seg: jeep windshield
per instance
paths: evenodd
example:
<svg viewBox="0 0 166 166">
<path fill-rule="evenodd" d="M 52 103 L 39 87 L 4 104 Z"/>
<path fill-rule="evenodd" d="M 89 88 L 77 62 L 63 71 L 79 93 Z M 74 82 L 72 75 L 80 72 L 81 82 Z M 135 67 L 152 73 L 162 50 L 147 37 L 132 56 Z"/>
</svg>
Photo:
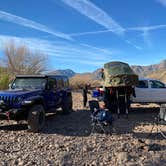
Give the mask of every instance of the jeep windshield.
<svg viewBox="0 0 166 166">
<path fill-rule="evenodd" d="M 21 78 L 19 77 L 15 79 L 11 86 L 11 89 L 44 89 L 46 84 L 46 79 L 44 78 L 27 78 L 29 77 L 25 78 L 27 77 Z"/>
</svg>

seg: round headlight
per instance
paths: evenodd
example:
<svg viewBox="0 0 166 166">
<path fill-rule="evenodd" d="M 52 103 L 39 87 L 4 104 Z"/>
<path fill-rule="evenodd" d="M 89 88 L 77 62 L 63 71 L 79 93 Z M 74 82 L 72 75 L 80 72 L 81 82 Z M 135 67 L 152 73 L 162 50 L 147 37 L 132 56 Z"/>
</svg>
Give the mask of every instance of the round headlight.
<svg viewBox="0 0 166 166">
<path fill-rule="evenodd" d="M 24 98 L 20 96 L 16 98 L 15 103 L 19 104 L 20 103 L 21 103 L 23 99 Z"/>
</svg>

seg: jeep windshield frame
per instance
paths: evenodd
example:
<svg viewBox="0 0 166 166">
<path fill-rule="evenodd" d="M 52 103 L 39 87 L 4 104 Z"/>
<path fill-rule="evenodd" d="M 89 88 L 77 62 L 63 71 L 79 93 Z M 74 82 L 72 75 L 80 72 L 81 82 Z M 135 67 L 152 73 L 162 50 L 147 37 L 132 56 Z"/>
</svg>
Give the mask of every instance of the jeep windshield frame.
<svg viewBox="0 0 166 166">
<path fill-rule="evenodd" d="M 45 77 L 16 77 L 14 81 L 13 81 L 11 85 L 11 89 L 25 89 L 29 90 L 40 89 L 45 89 L 47 82 L 47 78 Z"/>
</svg>

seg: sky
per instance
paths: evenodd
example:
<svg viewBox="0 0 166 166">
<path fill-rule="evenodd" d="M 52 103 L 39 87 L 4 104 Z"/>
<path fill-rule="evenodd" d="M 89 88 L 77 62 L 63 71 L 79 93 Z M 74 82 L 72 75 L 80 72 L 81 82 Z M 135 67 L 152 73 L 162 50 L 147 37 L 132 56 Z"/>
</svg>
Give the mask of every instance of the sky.
<svg viewBox="0 0 166 166">
<path fill-rule="evenodd" d="M 7 43 L 12 40 L 19 45 L 25 45 L 33 51 L 39 51 L 47 55 L 48 61 L 48 70 L 65 69 L 71 69 L 77 72 L 90 72 L 102 67 L 104 63 L 111 61 L 121 61 L 129 63 L 131 65 L 146 65 L 158 63 L 166 58 L 166 0 L 27 0 L 0 0 L 0 57 L 2 60 L 3 54 L 3 50 L 6 44 Z"/>
</svg>

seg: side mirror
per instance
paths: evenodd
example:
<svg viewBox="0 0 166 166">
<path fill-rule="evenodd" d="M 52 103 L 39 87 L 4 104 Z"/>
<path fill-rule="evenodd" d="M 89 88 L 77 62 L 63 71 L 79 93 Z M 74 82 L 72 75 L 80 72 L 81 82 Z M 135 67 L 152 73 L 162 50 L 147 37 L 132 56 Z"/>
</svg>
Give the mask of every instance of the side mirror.
<svg viewBox="0 0 166 166">
<path fill-rule="evenodd" d="M 12 85 L 12 84 L 10 83 L 8 86 L 10 90 Z"/>
</svg>

